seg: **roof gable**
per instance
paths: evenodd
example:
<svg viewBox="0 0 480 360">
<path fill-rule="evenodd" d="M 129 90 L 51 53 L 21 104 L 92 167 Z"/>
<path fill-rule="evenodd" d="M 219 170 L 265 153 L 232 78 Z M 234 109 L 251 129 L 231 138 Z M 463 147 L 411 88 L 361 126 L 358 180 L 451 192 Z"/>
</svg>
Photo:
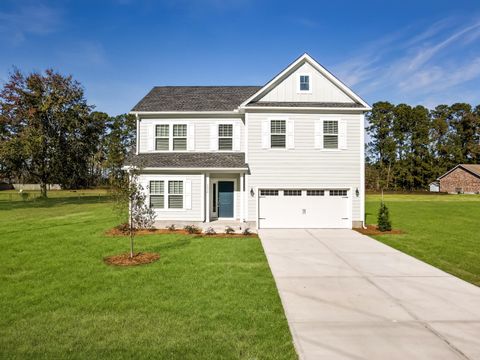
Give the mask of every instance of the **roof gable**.
<svg viewBox="0 0 480 360">
<path fill-rule="evenodd" d="M 475 176 L 480 178 L 480 164 L 458 164 L 453 168 L 448 171 L 444 174 L 439 177 L 438 180 L 448 175 L 457 169 L 461 169 L 470 173 Z"/>
<path fill-rule="evenodd" d="M 245 101 L 242 106 L 262 105 L 262 103 L 270 103 L 274 102 L 285 103 L 301 103 L 319 104 L 318 107 L 324 107 L 320 104 L 340 104 L 332 107 L 349 107 L 362 108 L 369 110 L 370 106 L 337 78 L 307 54 L 305 53 L 291 64 L 252 96 Z M 310 75 L 311 92 L 303 93 L 298 92 L 298 83 L 299 75 Z"/>
</svg>

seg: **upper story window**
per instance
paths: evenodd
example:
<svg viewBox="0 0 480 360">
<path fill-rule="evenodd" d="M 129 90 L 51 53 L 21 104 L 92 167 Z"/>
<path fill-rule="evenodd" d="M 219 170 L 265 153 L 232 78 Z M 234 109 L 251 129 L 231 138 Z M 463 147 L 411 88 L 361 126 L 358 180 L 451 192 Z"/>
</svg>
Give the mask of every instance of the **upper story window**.
<svg viewBox="0 0 480 360">
<path fill-rule="evenodd" d="M 327 149 L 338 149 L 338 121 L 336 120 L 327 120 L 323 122 L 323 140 L 324 148 Z"/>
<path fill-rule="evenodd" d="M 218 149 L 221 150 L 232 150 L 233 148 L 233 125 L 231 124 L 219 124 L 218 129 Z"/>
<path fill-rule="evenodd" d="M 170 151 L 168 150 L 178 151 L 187 150 L 187 124 L 161 124 L 155 126 L 155 150 L 160 151 Z"/>
<path fill-rule="evenodd" d="M 310 76 L 308 75 L 300 75 L 299 78 L 299 91 L 302 92 L 310 92 Z"/>
<path fill-rule="evenodd" d="M 155 144 L 155 150 L 169 151 L 169 125 L 165 124 L 161 124 L 163 125 L 156 125 Z"/>
<path fill-rule="evenodd" d="M 173 127 L 173 149 L 174 151 L 181 150 L 186 150 L 187 148 L 187 125 L 185 124 L 174 124 Z"/>
<path fill-rule="evenodd" d="M 286 120 L 271 120 L 270 127 L 271 148 L 286 148 Z"/>
</svg>

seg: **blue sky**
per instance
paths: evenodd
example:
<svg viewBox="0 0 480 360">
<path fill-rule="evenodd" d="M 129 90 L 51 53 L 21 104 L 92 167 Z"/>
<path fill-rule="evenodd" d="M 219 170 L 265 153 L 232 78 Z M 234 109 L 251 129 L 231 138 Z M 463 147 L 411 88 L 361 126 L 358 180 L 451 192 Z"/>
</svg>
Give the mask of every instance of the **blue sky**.
<svg viewBox="0 0 480 360">
<path fill-rule="evenodd" d="M 26 72 L 51 67 L 63 73 L 71 74 L 84 85 L 89 102 L 96 105 L 97 109 L 114 115 L 126 112 L 154 85 L 262 85 L 304 52 L 309 53 L 370 103 L 381 100 L 431 106 L 441 103 L 466 102 L 480 104 L 480 4 L 478 0 L 327 1 L 195 0 L 160 1 L 146 0 L 48 1 L 0 0 L 0 81 L 6 81 L 13 65 Z"/>
</svg>

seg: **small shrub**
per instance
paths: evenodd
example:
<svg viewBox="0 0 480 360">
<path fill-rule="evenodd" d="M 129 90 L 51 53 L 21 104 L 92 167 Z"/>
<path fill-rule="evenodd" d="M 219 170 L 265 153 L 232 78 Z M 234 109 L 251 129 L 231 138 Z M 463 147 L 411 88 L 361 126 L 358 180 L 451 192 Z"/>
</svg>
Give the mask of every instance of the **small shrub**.
<svg viewBox="0 0 480 360">
<path fill-rule="evenodd" d="M 253 234 L 252 233 L 250 229 L 251 228 L 246 227 L 248 228 L 246 228 L 242 231 L 242 235 L 248 236 Z"/>
<path fill-rule="evenodd" d="M 170 231 L 176 231 L 176 228 L 174 224 L 172 224 L 166 227 L 166 229 Z"/>
<path fill-rule="evenodd" d="M 205 235 L 216 235 L 216 234 L 215 230 L 211 227 L 208 227 L 204 232 Z"/>
<path fill-rule="evenodd" d="M 198 227 L 194 225 L 186 225 L 184 228 L 185 231 L 189 234 L 199 234 L 201 233 L 201 229 Z"/>
<path fill-rule="evenodd" d="M 389 211 L 388 208 L 384 202 L 382 200 L 378 214 L 378 226 L 377 224 L 378 230 L 379 230 L 383 232 L 392 230 L 392 227 L 389 215 Z"/>
<path fill-rule="evenodd" d="M 225 229 L 225 234 L 229 234 L 227 235 L 234 234 L 235 232 L 235 231 L 232 227 L 228 226 L 226 226 Z"/>
<path fill-rule="evenodd" d="M 26 192 L 20 192 L 20 194 L 22 201 L 27 201 L 29 198 L 30 194 Z"/>
</svg>

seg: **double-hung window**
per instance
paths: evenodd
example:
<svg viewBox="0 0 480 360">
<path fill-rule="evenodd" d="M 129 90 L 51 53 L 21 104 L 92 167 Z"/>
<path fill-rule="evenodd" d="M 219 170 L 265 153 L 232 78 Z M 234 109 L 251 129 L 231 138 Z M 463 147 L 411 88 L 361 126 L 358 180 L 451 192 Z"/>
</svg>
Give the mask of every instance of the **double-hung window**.
<svg viewBox="0 0 480 360">
<path fill-rule="evenodd" d="M 271 120 L 270 127 L 271 144 L 271 148 L 286 148 L 286 120 Z"/>
<path fill-rule="evenodd" d="M 219 124 L 218 129 L 218 149 L 221 150 L 232 150 L 233 148 L 233 125 L 231 124 Z"/>
<path fill-rule="evenodd" d="M 167 124 L 163 124 L 159 125 L 156 125 L 155 138 L 155 150 L 166 151 L 170 150 L 169 149 L 169 125 Z"/>
<path fill-rule="evenodd" d="M 310 76 L 308 75 L 300 75 L 299 78 L 299 91 L 302 92 L 310 92 Z"/>
<path fill-rule="evenodd" d="M 187 125 L 185 124 L 174 124 L 173 127 L 173 151 L 184 150 L 188 149 L 187 148 Z"/>
<path fill-rule="evenodd" d="M 323 140 L 324 148 L 327 149 L 338 149 L 338 143 L 339 145 L 338 136 L 338 121 L 336 120 L 325 120 L 323 123 L 323 135 L 324 139 Z"/>
<path fill-rule="evenodd" d="M 173 181 L 168 181 L 168 208 L 171 209 L 182 209 L 183 207 L 183 181 L 175 180 Z"/>
<path fill-rule="evenodd" d="M 150 207 L 153 208 L 158 208 L 163 209 L 164 207 L 164 181 L 150 181 Z"/>
</svg>

